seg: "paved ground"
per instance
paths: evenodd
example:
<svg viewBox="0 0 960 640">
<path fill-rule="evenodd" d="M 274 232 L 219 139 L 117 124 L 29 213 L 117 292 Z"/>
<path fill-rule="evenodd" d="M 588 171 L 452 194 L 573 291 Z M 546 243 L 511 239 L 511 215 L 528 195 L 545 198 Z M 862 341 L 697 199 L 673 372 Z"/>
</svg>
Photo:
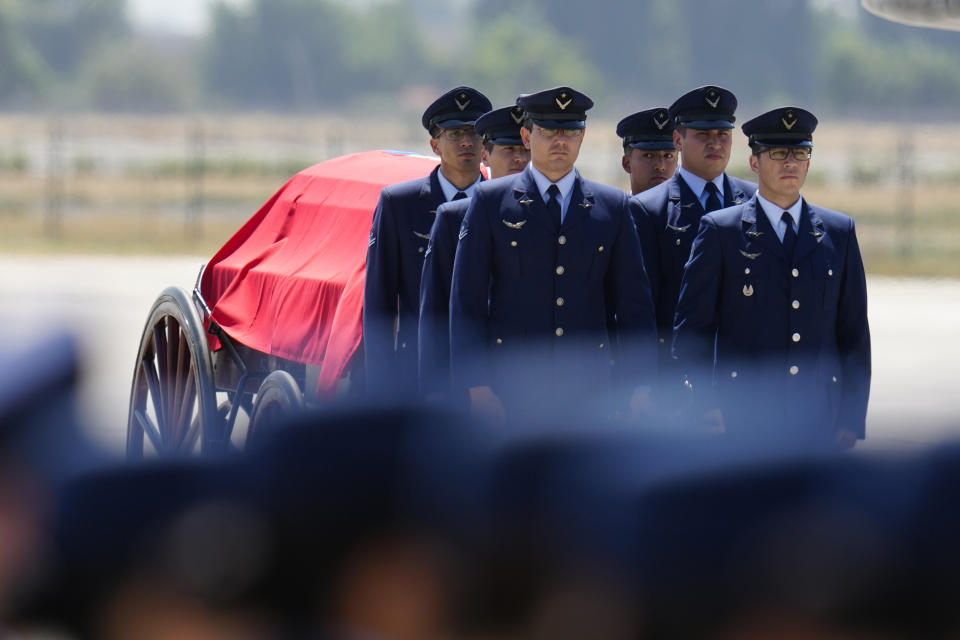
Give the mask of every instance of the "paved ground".
<svg viewBox="0 0 960 640">
<path fill-rule="evenodd" d="M 146 316 L 156 296 L 167 286 L 178 285 L 190 289 L 205 258 L 148 258 L 0 256 L 0 323 L 7 337 L 39 339 L 45 332 L 63 328 L 77 336 L 84 361 L 84 382 L 81 391 L 81 407 L 95 440 L 116 451 L 122 450 L 132 369 Z M 906 280 L 875 278 L 869 280 L 870 315 L 874 352 L 874 375 L 865 449 L 922 446 L 960 436 L 960 390 L 957 373 L 960 362 L 960 281 Z"/>
</svg>

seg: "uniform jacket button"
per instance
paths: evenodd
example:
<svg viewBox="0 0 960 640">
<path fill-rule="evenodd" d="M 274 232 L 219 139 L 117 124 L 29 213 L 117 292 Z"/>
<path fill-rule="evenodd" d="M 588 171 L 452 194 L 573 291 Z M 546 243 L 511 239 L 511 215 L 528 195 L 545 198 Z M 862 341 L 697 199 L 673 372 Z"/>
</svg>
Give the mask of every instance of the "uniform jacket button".
<svg viewBox="0 0 960 640">
<path fill-rule="evenodd" d="M 500 344 L 504 343 L 503 342 L 502 338 L 497 338 L 496 340 L 496 344 L 500 345 Z"/>
<path fill-rule="evenodd" d="M 566 237 L 564 235 L 560 235 L 558 239 L 558 244 L 563 245 L 565 245 L 567 241 Z"/>
<path fill-rule="evenodd" d="M 792 375 L 797 375 L 799 372 L 799 367 L 796 365 L 792 365 L 789 369 L 789 373 Z"/>
<path fill-rule="evenodd" d="M 737 378 L 738 374 L 738 372 L 736 371 L 732 371 L 730 375 L 732 379 L 733 378 Z"/>
<path fill-rule="evenodd" d="M 555 271 L 557 275 L 563 275 L 565 272 L 565 268 L 562 266 L 557 266 Z"/>
<path fill-rule="evenodd" d="M 565 303 L 565 302 L 564 298 L 560 297 L 559 296 L 556 300 L 556 305 L 559 307 L 563 306 Z"/>
<path fill-rule="evenodd" d="M 792 308 L 794 309 L 798 309 L 800 308 L 800 304 L 799 300 L 793 300 L 791 304 Z"/>
<path fill-rule="evenodd" d="M 794 278 L 800 277 L 799 276 L 799 271 L 797 268 L 793 268 L 791 273 Z"/>
<path fill-rule="evenodd" d="M 564 332 L 563 328 L 558 327 L 555 331 L 555 335 L 559 337 L 563 336 Z"/>
<path fill-rule="evenodd" d="M 510 247 L 516 247 L 518 246 L 518 242 L 514 240 L 515 241 L 511 241 L 510 245 L 512 246 Z"/>
<path fill-rule="evenodd" d="M 799 342 L 801 339 L 801 335 L 798 333 L 794 333 L 792 336 L 792 341 L 795 342 Z"/>
</svg>

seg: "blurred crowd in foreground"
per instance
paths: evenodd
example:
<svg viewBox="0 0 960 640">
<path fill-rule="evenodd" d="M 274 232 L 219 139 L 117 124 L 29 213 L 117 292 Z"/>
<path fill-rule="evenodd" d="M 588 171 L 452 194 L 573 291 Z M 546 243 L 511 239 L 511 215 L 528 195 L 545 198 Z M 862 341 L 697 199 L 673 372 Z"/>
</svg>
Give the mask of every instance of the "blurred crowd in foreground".
<svg viewBox="0 0 960 640">
<path fill-rule="evenodd" d="M 130 463 L 109 459 L 85 442 L 71 402 L 78 365 L 71 341 L 54 337 L 45 345 L 4 350 L 0 358 L 0 599 L 3 627 L 10 637 L 184 640 L 303 638 L 399 640 L 467 639 L 824 638 L 948 638 L 960 636 L 960 545 L 958 449 L 947 446 L 921 453 L 879 456 L 863 454 L 805 455 L 743 453 L 716 439 L 581 422 L 491 426 L 454 412 L 402 407 L 339 409 L 302 416 L 277 428 L 255 449 L 218 458 L 160 459 Z"/>
</svg>

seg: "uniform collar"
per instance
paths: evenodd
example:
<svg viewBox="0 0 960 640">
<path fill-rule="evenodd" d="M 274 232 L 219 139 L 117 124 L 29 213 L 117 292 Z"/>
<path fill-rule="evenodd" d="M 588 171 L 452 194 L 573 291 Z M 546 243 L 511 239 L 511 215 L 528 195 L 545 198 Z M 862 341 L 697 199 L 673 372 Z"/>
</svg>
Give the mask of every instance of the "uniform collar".
<svg viewBox="0 0 960 640">
<path fill-rule="evenodd" d="M 794 231 L 798 230 L 802 209 L 803 200 L 800 196 L 797 200 L 791 207 L 784 209 L 779 207 L 762 196 L 761 196 L 758 190 L 756 194 L 757 201 L 760 207 L 770 222 L 773 229 L 775 229 L 782 240 L 782 236 L 786 229 L 780 225 L 783 211 L 789 213 L 793 221 Z"/>
<path fill-rule="evenodd" d="M 570 193 L 572 192 L 576 178 L 576 170 L 572 168 L 568 173 L 555 183 L 551 181 L 543 174 L 531 163 L 529 168 L 538 190 L 545 203 L 549 198 L 547 191 L 552 184 L 556 184 L 560 192 L 563 201 L 567 201 Z"/>
<path fill-rule="evenodd" d="M 451 183 L 443 174 L 442 170 L 438 169 L 437 174 L 442 191 L 444 195 L 445 201 L 451 201 L 453 198 L 460 190 Z M 474 183 L 462 191 L 469 197 L 471 197 L 475 188 L 483 179 L 481 174 Z"/>
<path fill-rule="evenodd" d="M 678 166 L 678 172 L 694 194 L 703 204 L 706 199 L 703 195 L 704 189 L 708 181 L 692 173 L 681 166 Z M 718 194 L 721 202 L 724 202 L 724 173 L 722 173 L 711 181 L 718 187 Z"/>
</svg>

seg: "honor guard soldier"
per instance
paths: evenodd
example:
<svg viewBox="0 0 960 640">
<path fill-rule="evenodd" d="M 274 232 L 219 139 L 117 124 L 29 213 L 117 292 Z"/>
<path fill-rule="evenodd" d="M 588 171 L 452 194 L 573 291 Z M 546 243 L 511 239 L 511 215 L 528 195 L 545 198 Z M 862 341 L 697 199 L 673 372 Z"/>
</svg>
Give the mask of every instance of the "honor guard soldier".
<svg viewBox="0 0 960 640">
<path fill-rule="evenodd" d="M 731 438 L 742 438 L 746 444 L 815 449 L 837 446 L 849 447 L 864 435 L 871 371 L 871 358 L 864 269 L 852 219 L 842 214 L 810 205 L 799 195 L 811 162 L 812 134 L 818 121 L 810 112 L 793 106 L 767 112 L 742 125 L 751 147 L 750 166 L 759 179 L 759 192 L 745 203 L 703 217 L 683 279 L 676 315 L 674 355 L 691 380 L 701 408 L 709 407 Z"/>
<path fill-rule="evenodd" d="M 471 88 L 462 86 L 446 92 L 428 107 L 422 117 L 422 124 L 431 136 L 430 145 L 434 153 L 440 157 L 440 165 L 427 177 L 389 186 L 383 190 L 374 213 L 367 257 L 364 297 L 363 328 L 366 385 L 369 393 L 375 396 L 408 399 L 417 397 L 417 380 L 419 289 L 423 260 L 437 208 L 444 202 L 467 197 L 482 179 L 480 137 L 475 133 L 474 124 L 479 116 L 491 109 L 491 103 L 483 94 Z"/>
<path fill-rule="evenodd" d="M 661 402 L 667 410 L 677 404 L 681 381 L 670 355 L 674 312 L 679 294 L 682 275 L 701 216 L 707 212 L 740 203 L 751 197 L 757 188 L 756 184 L 725 175 L 725 170 L 730 157 L 737 99 L 731 91 L 715 86 L 704 86 L 684 94 L 669 107 L 669 114 L 674 122 L 673 142 L 680 153 L 680 167 L 670 179 L 631 198 L 630 204 L 643 248 L 645 265 L 652 289 L 657 316 Z"/>
<path fill-rule="evenodd" d="M 469 200 L 463 199 L 442 204 L 438 209 L 424 257 L 420 293 L 419 356 L 420 387 L 422 395 L 433 402 L 443 400 L 449 389 L 449 297 L 454 260 L 459 231 Z M 476 132 L 482 137 L 482 160 L 489 168 L 489 176 L 493 179 L 521 172 L 529 162 L 530 152 L 524 146 L 519 135 L 524 113 L 518 106 L 508 106 L 485 113 L 475 123 Z"/>
<path fill-rule="evenodd" d="M 617 135 L 623 139 L 623 150 L 622 165 L 624 170 L 630 177 L 631 193 L 635 195 L 665 181 L 674 175 L 677 167 L 678 157 L 673 138 L 674 124 L 666 108 L 656 108 L 637 112 L 619 121 L 616 130 Z"/>
<path fill-rule="evenodd" d="M 480 185 L 474 193 L 460 231 L 454 267 L 450 305 L 451 365 L 454 383 L 468 389 L 472 411 L 486 416 L 518 418 L 528 411 L 539 418 L 548 411 L 586 411 L 594 393 L 608 390 L 611 376 L 610 340 L 618 336 L 620 352 L 627 369 L 619 375 L 631 383 L 631 408 L 640 408 L 649 402 L 649 385 L 655 377 L 654 316 L 638 238 L 622 191 L 582 178 L 574 166 L 583 140 L 587 110 L 594 104 L 589 97 L 566 86 L 520 96 L 516 104 L 526 112 L 521 134 L 524 145 L 531 150 L 531 164 L 519 174 Z M 619 336 L 609 335 L 608 318 L 616 317 Z"/>
</svg>

